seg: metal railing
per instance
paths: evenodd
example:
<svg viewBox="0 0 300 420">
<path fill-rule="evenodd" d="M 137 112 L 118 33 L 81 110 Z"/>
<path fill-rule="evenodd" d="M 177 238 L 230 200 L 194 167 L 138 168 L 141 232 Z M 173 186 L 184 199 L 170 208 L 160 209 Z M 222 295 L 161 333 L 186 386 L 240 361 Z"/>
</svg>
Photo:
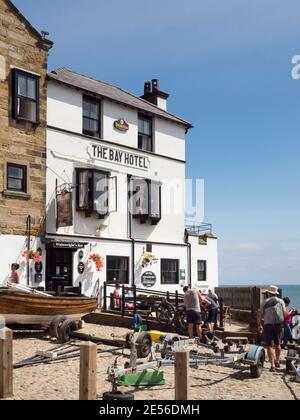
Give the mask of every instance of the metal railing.
<svg viewBox="0 0 300 420">
<path fill-rule="evenodd" d="M 187 219 L 186 224 L 186 230 L 189 231 L 194 232 L 199 235 L 207 233 L 213 234 L 213 226 L 212 224 L 204 223 L 199 223 L 192 221 L 188 221 Z"/>
</svg>

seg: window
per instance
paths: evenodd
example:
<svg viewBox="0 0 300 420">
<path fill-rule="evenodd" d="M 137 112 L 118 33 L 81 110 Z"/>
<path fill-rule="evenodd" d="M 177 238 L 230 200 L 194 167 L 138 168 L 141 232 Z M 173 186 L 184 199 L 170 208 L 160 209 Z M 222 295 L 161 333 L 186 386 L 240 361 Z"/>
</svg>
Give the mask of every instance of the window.
<svg viewBox="0 0 300 420">
<path fill-rule="evenodd" d="M 109 256 L 107 256 L 107 283 L 112 284 L 120 283 L 121 284 L 129 284 L 129 257 Z"/>
<path fill-rule="evenodd" d="M 7 190 L 12 191 L 24 192 L 25 193 L 27 192 L 26 179 L 26 166 L 24 166 L 8 163 L 7 166 Z"/>
<path fill-rule="evenodd" d="M 138 148 L 145 151 L 153 152 L 153 145 L 152 124 L 152 119 L 148 117 L 140 115 L 138 121 Z"/>
<path fill-rule="evenodd" d="M 134 218 L 139 218 L 143 224 L 148 218 L 152 224 L 157 224 L 161 219 L 161 183 L 158 182 L 140 178 L 131 178 L 130 184 L 131 208 L 132 214 Z"/>
<path fill-rule="evenodd" d="M 99 101 L 87 97 L 83 97 L 83 134 L 99 138 L 101 137 L 100 132 L 100 105 Z"/>
<path fill-rule="evenodd" d="M 173 284 L 179 284 L 179 260 L 171 259 L 162 259 L 161 262 L 161 284 L 166 284 L 168 285 Z"/>
<path fill-rule="evenodd" d="M 198 260 L 198 265 L 197 269 L 198 275 L 198 282 L 206 282 L 207 280 L 207 261 L 202 260 Z"/>
<path fill-rule="evenodd" d="M 108 200 L 109 192 L 108 194 L 109 186 L 109 178 L 107 173 L 95 170 L 83 169 L 77 169 L 77 211 L 86 211 L 86 216 L 90 216 L 93 212 L 98 213 L 99 217 L 103 218 L 108 215 L 109 211 L 109 198 Z"/>
<path fill-rule="evenodd" d="M 39 77 L 25 72 L 20 70 L 14 69 L 13 74 L 13 116 L 15 119 L 28 121 L 34 123 L 39 123 Z"/>
</svg>

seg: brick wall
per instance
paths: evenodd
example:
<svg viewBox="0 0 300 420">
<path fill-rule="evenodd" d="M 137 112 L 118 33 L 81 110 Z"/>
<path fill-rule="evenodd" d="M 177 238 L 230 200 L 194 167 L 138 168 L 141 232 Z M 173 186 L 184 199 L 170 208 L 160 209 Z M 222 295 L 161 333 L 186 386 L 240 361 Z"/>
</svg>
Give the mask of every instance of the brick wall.
<svg viewBox="0 0 300 420">
<path fill-rule="evenodd" d="M 0 0 L 0 234 L 7 234 L 24 235 L 26 230 L 26 220 L 28 215 L 32 215 L 32 226 L 33 234 L 38 234 L 45 216 L 46 184 L 46 101 L 47 91 L 46 78 L 49 44 L 41 39 L 12 7 L 7 0 Z M 40 75 L 40 124 L 36 126 L 31 123 L 13 120 L 11 111 L 12 101 L 11 95 L 12 67 L 17 67 L 27 71 L 36 73 Z M 7 193 L 6 173 L 7 162 L 26 165 L 27 169 L 27 194 Z"/>
</svg>

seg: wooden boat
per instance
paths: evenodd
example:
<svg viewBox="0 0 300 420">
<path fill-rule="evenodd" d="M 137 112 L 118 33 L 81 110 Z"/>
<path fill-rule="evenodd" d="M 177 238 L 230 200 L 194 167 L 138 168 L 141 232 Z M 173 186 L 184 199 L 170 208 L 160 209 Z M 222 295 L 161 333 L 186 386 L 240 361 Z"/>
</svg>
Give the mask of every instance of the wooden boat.
<svg viewBox="0 0 300 420">
<path fill-rule="evenodd" d="M 78 320 L 89 313 L 93 312 L 97 309 L 98 299 L 94 297 L 61 295 L 62 296 L 52 296 L 48 294 L 40 293 L 35 294 L 31 289 L 31 292 L 7 288 L 0 288 L 0 325 L 2 316 L 6 325 L 17 324 L 48 324 L 58 315 L 64 315 L 67 319 Z"/>
</svg>

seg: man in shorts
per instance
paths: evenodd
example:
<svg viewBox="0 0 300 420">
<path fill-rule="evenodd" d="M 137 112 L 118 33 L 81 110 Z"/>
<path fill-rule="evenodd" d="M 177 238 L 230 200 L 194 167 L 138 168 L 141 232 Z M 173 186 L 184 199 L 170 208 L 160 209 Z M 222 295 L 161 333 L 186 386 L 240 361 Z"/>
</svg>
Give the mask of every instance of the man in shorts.
<svg viewBox="0 0 300 420">
<path fill-rule="evenodd" d="M 278 297 L 278 288 L 275 286 L 271 286 L 262 292 L 265 294 L 265 299 L 258 313 L 258 319 L 257 317 L 259 333 L 264 333 L 264 338 L 265 346 L 267 347 L 269 360 L 271 365 L 270 372 L 275 372 L 280 366 L 281 344 L 283 323 L 287 313 L 284 301 Z"/>
<path fill-rule="evenodd" d="M 186 308 L 188 327 L 188 333 L 190 338 L 193 338 L 194 334 L 194 325 L 196 328 L 197 334 L 199 338 L 202 338 L 201 315 L 201 309 L 200 304 L 207 304 L 209 303 L 202 295 L 198 289 L 192 289 L 186 285 L 183 290 L 185 294 L 184 299 L 185 308 Z"/>
</svg>

